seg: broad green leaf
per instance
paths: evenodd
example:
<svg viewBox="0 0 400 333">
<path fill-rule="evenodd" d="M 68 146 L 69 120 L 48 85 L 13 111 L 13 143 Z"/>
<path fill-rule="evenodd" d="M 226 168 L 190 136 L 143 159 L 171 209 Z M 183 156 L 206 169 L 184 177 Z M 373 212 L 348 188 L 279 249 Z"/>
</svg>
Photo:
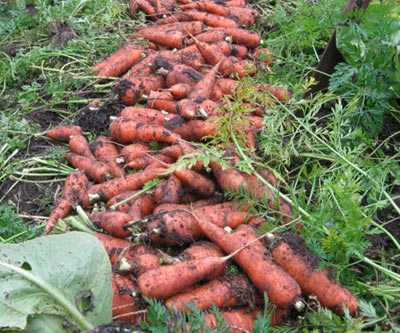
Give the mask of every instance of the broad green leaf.
<svg viewBox="0 0 400 333">
<path fill-rule="evenodd" d="M 80 232 L 72 232 L 64 234 L 44 236 L 20 244 L 0 244 L 0 328 L 12 328 L 19 329 L 32 328 L 27 332 L 38 332 L 43 323 L 42 333 L 48 331 L 47 325 L 53 326 L 58 324 L 59 328 L 52 332 L 70 332 L 62 327 L 62 321 L 66 320 L 80 329 L 88 329 L 111 321 L 112 298 L 111 281 L 111 266 L 108 256 L 100 242 L 94 236 Z M 35 320 L 30 320 L 27 328 L 28 319 L 37 315 L 50 315 L 56 318 L 42 316 Z"/>
</svg>

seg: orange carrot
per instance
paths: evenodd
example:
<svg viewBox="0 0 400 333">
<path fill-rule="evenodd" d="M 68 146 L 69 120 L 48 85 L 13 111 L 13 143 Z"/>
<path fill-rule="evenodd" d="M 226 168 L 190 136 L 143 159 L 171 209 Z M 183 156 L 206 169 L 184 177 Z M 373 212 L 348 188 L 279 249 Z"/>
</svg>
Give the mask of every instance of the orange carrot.
<svg viewBox="0 0 400 333">
<path fill-rule="evenodd" d="M 135 0 L 139 8 L 146 14 L 151 16 L 155 16 L 157 13 L 155 7 L 147 0 Z"/>
<path fill-rule="evenodd" d="M 218 63 L 226 59 L 226 55 L 220 50 L 217 44 L 210 44 L 199 41 L 195 39 L 194 38 L 195 44 L 207 64 L 214 66 Z"/>
<path fill-rule="evenodd" d="M 215 244 L 209 241 L 205 240 L 201 240 L 192 244 L 181 252 L 179 254 L 176 258 L 181 261 L 185 261 L 204 258 L 209 257 L 220 257 L 224 256 L 224 252 Z M 221 271 L 217 276 L 221 276 L 223 272 Z"/>
<path fill-rule="evenodd" d="M 181 49 L 176 52 L 176 55 L 180 57 L 180 62 L 194 69 L 199 70 L 204 63 L 204 59 L 201 54 L 198 50 L 196 46 L 194 44 L 185 47 Z"/>
<path fill-rule="evenodd" d="M 220 64 L 220 62 L 218 62 L 218 63 L 214 65 L 212 69 L 210 70 L 193 86 L 188 95 L 188 98 L 198 99 L 210 99 L 216 79 Z"/>
<path fill-rule="evenodd" d="M 264 84 L 262 84 L 259 90 L 262 91 L 269 91 L 272 95 L 276 97 L 278 101 L 282 102 L 286 102 L 291 96 L 291 92 L 285 88 L 283 87 L 274 87 L 266 83 Z"/>
<path fill-rule="evenodd" d="M 207 176 L 190 169 L 184 168 L 177 168 L 173 172 L 182 182 L 185 186 L 189 187 L 191 191 L 198 195 L 202 197 L 209 197 L 213 195 L 215 191 L 215 185 L 214 181 Z"/>
<path fill-rule="evenodd" d="M 167 203 L 179 203 L 180 197 L 183 191 L 182 184 L 179 178 L 172 173 L 169 178 L 164 181 L 159 183 L 156 187 L 154 191 L 154 200 L 156 204 Z"/>
<path fill-rule="evenodd" d="M 153 73 L 153 70 L 151 69 L 151 65 L 155 58 L 159 56 L 159 52 L 155 52 L 154 50 L 150 49 L 147 46 L 144 53 L 144 57 L 141 59 L 130 68 L 127 73 L 122 76 L 123 79 L 126 79 L 138 77 L 144 77 Z"/>
<path fill-rule="evenodd" d="M 223 229 L 213 224 L 208 222 L 202 218 L 196 218 L 200 227 L 206 236 L 223 249 L 227 253 L 231 253 L 242 247 L 245 247 L 233 257 L 236 262 L 246 273 L 250 279 L 260 292 L 265 292 L 268 296 L 269 300 L 277 306 L 281 308 L 288 308 L 300 299 L 301 289 L 294 279 L 279 266 L 266 256 L 267 250 L 261 251 L 262 244 L 258 241 L 250 245 L 239 237 L 237 237 L 234 233 L 230 234 Z"/>
<path fill-rule="evenodd" d="M 142 99 L 144 95 L 148 95 L 151 90 L 155 90 L 164 88 L 165 84 L 165 78 L 161 75 L 154 74 L 152 75 L 142 76 L 133 78 L 123 79 L 120 81 L 116 87 L 116 91 L 118 95 L 122 102 L 126 105 L 135 105 L 138 101 Z"/>
<path fill-rule="evenodd" d="M 194 306 L 198 309 L 203 311 L 209 309 L 214 305 L 220 308 L 226 308 L 236 306 L 242 306 L 248 304 L 252 299 L 252 294 L 254 291 L 249 281 L 244 274 L 239 273 L 234 275 L 225 275 L 220 277 L 200 286 L 186 292 L 183 292 L 169 298 L 165 301 L 165 305 L 169 308 L 176 309 L 181 312 L 186 311 L 190 305 Z"/>
<path fill-rule="evenodd" d="M 170 87 L 178 83 L 185 83 L 191 85 L 191 86 L 198 82 L 202 77 L 202 74 L 193 68 L 187 65 L 181 64 L 179 64 L 174 66 L 172 70 L 170 70 L 166 76 L 165 81 L 167 87 Z"/>
<path fill-rule="evenodd" d="M 112 277 L 112 288 L 113 292 L 112 305 L 112 314 L 113 320 L 127 322 L 134 324 L 138 324 L 145 319 L 145 311 L 146 303 L 138 294 L 138 287 L 134 280 L 125 275 L 113 272 Z"/>
<path fill-rule="evenodd" d="M 96 72 L 101 81 L 101 77 L 117 77 L 124 73 L 138 61 L 142 56 L 143 48 L 136 45 L 129 44 L 124 46 L 107 58 L 98 64 L 93 67 L 93 71 Z"/>
<path fill-rule="evenodd" d="M 164 112 L 165 113 L 163 118 L 164 122 L 159 125 L 165 125 L 165 122 L 170 120 L 174 118 L 177 111 L 177 106 L 176 101 L 174 97 L 170 91 L 166 90 L 159 91 L 151 91 L 147 98 L 146 102 L 148 107 L 156 109 Z"/>
<path fill-rule="evenodd" d="M 142 210 L 145 215 L 149 214 L 153 211 L 154 207 L 154 201 L 151 195 L 148 195 L 143 193 L 141 194 L 136 191 L 129 190 L 122 192 L 111 198 L 106 202 L 106 208 L 112 211 L 116 210 L 130 214 L 132 218 L 131 211 L 132 209 L 136 209 L 136 204 L 139 204 L 139 218 L 141 218 Z M 145 203 L 146 207 L 143 207 Z"/>
<path fill-rule="evenodd" d="M 130 215 L 126 213 L 118 211 L 111 212 L 107 211 L 100 211 L 89 215 L 90 220 L 98 227 L 114 237 L 121 238 L 125 238 L 133 234 L 130 229 L 124 228 L 124 225 L 131 221 Z"/>
<path fill-rule="evenodd" d="M 293 277 L 299 284 L 303 292 L 308 296 L 313 295 L 317 296 L 322 306 L 329 308 L 336 313 L 340 315 L 344 315 L 344 311 L 343 307 L 346 307 L 351 315 L 354 315 L 358 309 L 358 303 L 356 297 L 346 288 L 337 282 L 326 269 L 318 270 L 316 266 L 319 260 L 309 250 L 301 237 L 291 232 L 287 232 L 280 237 L 272 247 L 271 253 L 274 261 Z"/>
<path fill-rule="evenodd" d="M 108 234 L 102 233 L 94 233 L 93 235 L 100 241 L 107 253 L 109 257 L 110 261 L 112 265 L 120 266 L 122 261 L 127 261 L 129 262 L 134 260 L 138 257 L 144 254 L 152 254 L 157 253 L 155 249 L 146 245 L 133 243 L 127 239 L 119 238 L 114 237 Z"/>
<path fill-rule="evenodd" d="M 106 202 L 111 198 L 119 194 L 128 190 L 132 190 L 133 191 L 141 189 L 146 182 L 160 176 L 166 172 L 167 168 L 156 168 L 148 167 L 141 171 L 130 174 L 123 177 L 119 177 L 106 181 L 102 183 L 99 191 L 91 195 L 90 202 L 95 202 L 101 200 Z"/>
<path fill-rule="evenodd" d="M 246 0 L 229 0 L 225 1 L 225 6 L 239 7 L 243 7 L 243 9 L 246 5 Z"/>
<path fill-rule="evenodd" d="M 86 190 L 88 184 L 88 180 L 83 170 L 78 169 L 70 173 L 65 179 L 63 192 L 61 198 L 57 203 L 55 208 L 52 211 L 49 217 L 45 227 L 45 233 L 48 234 L 52 230 L 59 220 L 66 217 L 70 213 L 74 206 L 79 203 L 80 194 Z"/>
<path fill-rule="evenodd" d="M 98 183 L 100 183 L 111 178 L 111 173 L 110 169 L 107 164 L 87 157 L 70 152 L 66 153 L 66 158 L 69 163 L 76 168 L 83 169 L 88 178 Z"/>
<path fill-rule="evenodd" d="M 188 141 L 197 142 L 201 141 L 203 139 L 208 136 L 214 136 L 216 127 L 213 123 L 207 121 L 194 119 L 190 120 L 186 120 L 180 117 L 177 117 L 168 122 L 165 127 L 169 130 L 178 135 L 183 139 Z"/>
<path fill-rule="evenodd" d="M 177 83 L 168 88 L 169 93 L 170 92 L 174 99 L 179 100 L 185 98 L 188 94 L 192 86 L 186 83 Z"/>
<path fill-rule="evenodd" d="M 86 138 L 82 135 L 72 135 L 69 140 L 68 143 L 70 150 L 74 153 L 75 153 L 79 155 L 85 156 L 91 159 L 95 159 L 95 158 L 89 146 L 89 144 Z"/>
<path fill-rule="evenodd" d="M 238 81 L 234 79 L 230 78 L 218 78 L 216 81 L 216 85 L 219 87 L 224 95 L 232 95 L 234 91 L 238 84 Z"/>
<path fill-rule="evenodd" d="M 135 142 L 130 144 L 123 146 L 121 150 L 120 151 L 121 157 L 125 160 L 123 161 L 128 162 L 134 159 L 145 155 L 152 150 L 150 147 L 147 143 L 143 143 Z"/>
<path fill-rule="evenodd" d="M 259 46 L 261 38 L 259 34 L 256 32 L 250 30 L 232 27 L 229 27 L 225 29 L 225 32 L 228 37 L 229 36 L 232 40 L 232 42 L 238 44 L 243 45 L 250 48 L 255 48 Z"/>
<path fill-rule="evenodd" d="M 171 49 L 179 49 L 185 47 L 185 35 L 183 32 L 173 29 L 170 30 L 158 29 L 158 27 L 149 27 L 138 31 L 130 36 L 131 39 L 135 39 L 141 37 L 149 41 L 168 48 Z"/>
<path fill-rule="evenodd" d="M 177 135 L 172 133 L 166 128 L 162 126 L 154 125 L 149 125 L 144 123 L 138 122 L 129 118 L 119 117 L 112 121 L 109 127 L 110 133 L 112 139 L 120 143 L 126 144 L 127 143 L 131 143 L 136 140 L 143 142 L 152 142 L 152 141 L 169 143 L 171 144 L 175 143 L 178 137 Z"/>
<path fill-rule="evenodd" d="M 194 38 L 198 41 L 204 42 L 207 43 L 213 43 L 221 41 L 223 41 L 226 37 L 223 29 L 217 28 L 211 28 L 213 29 L 208 29 L 208 30 L 201 33 L 197 34 L 191 39 L 188 40 L 188 45 L 192 45 L 196 42 L 192 39 Z"/>
<path fill-rule="evenodd" d="M 208 277 L 225 265 L 226 261 L 225 257 L 208 257 L 200 259 L 181 262 L 171 265 L 166 265 L 147 271 L 138 277 L 138 286 L 143 296 L 159 299 L 166 299 L 178 293 L 183 291 Z"/>
<path fill-rule="evenodd" d="M 168 112 L 162 112 L 158 109 L 149 108 L 141 107 L 130 107 L 126 107 L 120 112 L 120 117 L 130 118 L 138 122 L 143 122 L 150 125 L 159 125 L 164 126 L 166 122 L 177 115 L 171 114 L 166 113 Z M 152 96 L 153 90 L 148 97 Z"/>
<path fill-rule="evenodd" d="M 210 166 L 212 167 L 213 173 L 219 185 L 222 190 L 235 191 L 239 191 L 239 190 L 247 188 L 247 184 L 246 180 L 241 173 L 237 170 L 230 168 L 223 169 L 221 165 L 215 161 L 211 161 Z"/>
<path fill-rule="evenodd" d="M 114 177 L 118 177 L 124 175 L 124 170 L 121 164 L 125 161 L 121 156 L 117 147 L 109 138 L 104 136 L 100 136 L 90 143 L 90 148 L 93 153 L 94 157 L 99 161 L 106 163 L 109 167 L 110 171 Z"/>
<path fill-rule="evenodd" d="M 231 44 L 231 55 L 237 57 L 235 58 L 243 59 L 247 58 L 248 54 L 248 50 L 246 46 L 237 44 Z"/>
<path fill-rule="evenodd" d="M 273 64 L 273 62 L 272 53 L 270 49 L 263 47 L 261 47 L 254 50 L 253 55 L 255 58 L 256 59 L 261 62 L 266 64 L 266 65 L 271 67 Z"/>
<path fill-rule="evenodd" d="M 225 322 L 231 327 L 230 332 L 233 333 L 244 333 L 252 331 L 257 315 L 257 311 L 246 307 L 240 308 L 228 310 L 226 309 L 221 311 L 221 314 Z M 207 326 L 214 330 L 218 326 L 214 314 L 209 313 L 205 315 L 204 320 Z"/>
<path fill-rule="evenodd" d="M 161 167 L 165 167 L 174 162 L 175 162 L 175 159 L 165 155 L 161 153 L 157 154 L 148 154 L 137 158 L 130 161 L 126 164 L 126 167 L 128 167 L 132 169 L 142 169 L 150 165 L 150 163 L 153 167 L 157 166 Z"/>
<path fill-rule="evenodd" d="M 76 135 L 81 135 L 82 133 L 82 129 L 80 126 L 70 125 L 66 125 L 64 126 L 60 126 L 50 129 L 47 133 L 48 137 L 52 138 L 51 139 L 67 143 L 70 139 L 71 136 Z"/>
<path fill-rule="evenodd" d="M 144 254 L 137 257 L 130 261 L 126 261 L 121 264 L 120 269 L 124 271 L 128 271 L 132 273 L 136 278 L 140 276 L 151 269 L 155 269 L 161 266 L 160 259 L 160 255 L 155 253 L 147 253 L 149 254 Z"/>
</svg>

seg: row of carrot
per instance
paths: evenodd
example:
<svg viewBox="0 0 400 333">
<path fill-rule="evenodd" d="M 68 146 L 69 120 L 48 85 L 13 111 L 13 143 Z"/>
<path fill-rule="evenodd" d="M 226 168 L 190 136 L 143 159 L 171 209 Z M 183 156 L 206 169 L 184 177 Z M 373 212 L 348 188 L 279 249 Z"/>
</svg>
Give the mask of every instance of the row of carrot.
<svg viewBox="0 0 400 333">
<path fill-rule="evenodd" d="M 224 97 L 233 95 L 241 77 L 255 74 L 260 64 L 269 65 L 271 61 L 269 50 L 260 47 L 260 36 L 249 29 L 254 23 L 258 13 L 239 0 L 228 0 L 223 3 L 209 0 L 187 1 L 131 0 L 129 4 L 131 16 L 141 9 L 154 23 L 145 27 L 138 27 L 131 37 L 132 41 L 93 68 L 100 82 L 118 76 L 114 91 L 125 106 L 117 117 L 111 120 L 108 136 L 100 136 L 89 143 L 79 126 L 61 126 L 47 131 L 50 138 L 68 144 L 66 160 L 77 169 L 66 178 L 62 196 L 50 216 L 45 230 L 48 234 L 63 221 L 74 225 L 74 212 L 78 207 L 83 208 L 94 227 L 94 233 L 106 248 L 113 266 L 113 319 L 135 322 L 146 320 L 146 303 L 143 296 L 160 300 L 169 308 L 184 312 L 190 304 L 204 311 L 216 305 L 234 332 L 250 331 L 258 314 L 264 306 L 263 292 L 271 302 L 272 325 L 281 324 L 289 316 L 304 306 L 304 296 L 316 295 L 323 305 L 343 316 L 343 305 L 355 316 L 358 307 L 356 298 L 344 287 L 332 279 L 326 270 L 317 271 L 309 260 L 310 254 L 299 237 L 291 233 L 259 239 L 256 232 L 267 221 L 250 211 L 250 205 L 227 200 L 222 193 L 245 191 L 254 199 L 268 203 L 272 214 L 286 223 L 294 223 L 290 204 L 274 195 L 270 188 L 279 186 L 275 175 L 260 169 L 257 175 L 240 172 L 233 166 L 240 160 L 231 143 L 225 142 L 225 163 L 212 159 L 207 166 L 197 159 L 187 167 L 178 166 L 181 159 L 197 155 L 202 143 L 219 134 L 215 119 L 229 116 L 224 107 Z M 264 100 L 253 103 L 243 99 L 242 108 L 246 110 L 244 124 L 233 124 L 233 130 L 243 133 L 248 148 L 255 149 L 257 132 L 263 125 Z M 255 90 L 270 93 L 283 102 L 290 96 L 288 91 L 260 83 Z M 215 318 L 208 316 L 209 326 L 215 325 Z M 238 271 L 228 273 L 234 263 Z M 302 253 L 298 253 L 298 244 L 302 244 Z"/>
</svg>

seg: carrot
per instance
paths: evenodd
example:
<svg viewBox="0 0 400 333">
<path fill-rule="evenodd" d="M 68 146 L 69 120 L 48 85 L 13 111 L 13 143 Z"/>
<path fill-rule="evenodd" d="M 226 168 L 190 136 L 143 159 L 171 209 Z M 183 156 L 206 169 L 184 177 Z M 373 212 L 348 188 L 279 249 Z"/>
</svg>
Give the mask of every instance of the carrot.
<svg viewBox="0 0 400 333">
<path fill-rule="evenodd" d="M 239 7 L 243 7 L 243 9 L 246 5 L 246 0 L 229 0 L 225 1 L 225 6 Z"/>
<path fill-rule="evenodd" d="M 181 49 L 176 52 L 176 55 L 180 57 L 180 62 L 194 69 L 199 70 L 204 63 L 204 60 L 202 56 L 195 45 L 190 45 Z"/>
<path fill-rule="evenodd" d="M 135 277 L 136 278 L 140 276 L 146 272 L 152 269 L 155 269 L 161 266 L 160 259 L 160 255 L 153 253 L 147 253 L 149 254 L 144 254 L 139 256 L 133 260 L 128 262 L 128 260 L 121 264 L 120 269 L 120 270 L 127 271 L 131 272 Z"/>
<path fill-rule="evenodd" d="M 174 99 L 179 100 L 185 98 L 188 94 L 191 88 L 191 87 L 189 84 L 185 83 L 177 83 L 168 88 L 169 93 L 170 92 Z"/>
<path fill-rule="evenodd" d="M 124 228 L 124 225 L 131 221 L 130 215 L 126 213 L 117 211 L 113 212 L 105 211 L 101 211 L 89 215 L 90 220 L 98 227 L 105 231 L 112 236 L 119 238 L 125 238 L 133 234 L 130 229 Z"/>
<path fill-rule="evenodd" d="M 69 140 L 68 143 L 69 147 L 72 152 L 77 154 L 83 156 L 87 157 L 91 159 L 95 159 L 95 158 L 89 146 L 89 144 L 86 138 L 82 135 L 72 135 Z"/>
<path fill-rule="evenodd" d="M 155 52 L 155 51 L 147 47 L 144 53 L 144 57 L 141 59 L 130 68 L 127 73 L 122 76 L 123 79 L 126 79 L 138 77 L 144 77 L 152 74 L 153 72 L 150 66 L 155 58 L 159 56 L 159 52 Z"/>
<path fill-rule="evenodd" d="M 270 67 L 273 65 L 273 61 L 272 54 L 271 50 L 265 47 L 261 47 L 254 50 L 253 53 L 254 58 L 259 61 L 266 64 L 266 65 Z"/>
<path fill-rule="evenodd" d="M 228 310 L 226 309 L 220 311 L 222 317 L 227 324 L 231 327 L 230 332 L 233 333 L 246 333 L 251 331 L 254 325 L 257 315 L 257 311 L 246 307 L 243 308 L 240 308 Z M 216 319 L 213 313 L 209 313 L 204 316 L 204 321 L 209 328 L 214 329 L 218 326 L 217 325 Z"/>
<path fill-rule="evenodd" d="M 136 107 L 130 106 L 132 107 L 125 107 L 121 112 L 119 116 L 122 117 L 130 118 L 138 122 L 143 122 L 150 125 L 157 125 L 164 126 L 166 122 L 177 115 L 172 114 L 168 114 L 166 111 L 162 112 L 158 109 L 149 108 L 141 107 Z M 152 96 L 153 90 L 148 97 Z"/>
<path fill-rule="evenodd" d="M 209 197 L 213 195 L 215 191 L 215 185 L 214 181 L 209 178 L 209 177 L 190 169 L 184 168 L 178 168 L 173 171 L 174 175 L 178 177 L 182 181 L 183 185 L 187 186 L 196 194 L 202 197 Z"/>
<path fill-rule="evenodd" d="M 153 108 L 158 110 L 163 111 L 164 116 L 163 118 L 164 122 L 159 125 L 165 125 L 165 122 L 170 120 L 174 118 L 177 113 L 177 106 L 176 101 L 172 93 L 167 90 L 162 90 L 160 91 L 151 91 L 147 98 L 147 105 L 149 108 Z"/>
<path fill-rule="evenodd" d="M 350 314 L 354 316 L 358 308 L 358 303 L 356 297 L 346 288 L 333 279 L 327 269 L 318 270 L 316 266 L 319 260 L 311 253 L 305 244 L 304 240 L 299 236 L 290 232 L 286 232 L 274 243 L 271 249 L 271 254 L 276 263 L 282 267 L 287 272 L 298 282 L 303 292 L 308 296 L 313 295 L 317 296 L 322 306 L 329 308 L 337 314 L 344 315 L 344 306 L 348 309 Z"/>
<path fill-rule="evenodd" d="M 186 121 L 184 118 L 178 117 L 167 122 L 165 127 L 169 130 L 178 135 L 185 140 L 194 142 L 198 142 L 202 140 L 208 136 L 213 136 L 215 133 L 216 125 L 208 121 L 192 119 Z"/>
<path fill-rule="evenodd" d="M 181 252 L 176 258 L 180 261 L 185 261 L 204 258 L 209 257 L 223 257 L 224 253 L 217 245 L 209 241 L 205 240 L 201 240 L 192 244 Z M 222 270 L 218 276 L 222 275 L 223 271 Z"/>
<path fill-rule="evenodd" d="M 144 142 L 152 142 L 152 141 L 168 143 L 172 144 L 175 143 L 178 137 L 177 135 L 170 132 L 169 130 L 162 126 L 156 125 L 149 125 L 144 123 L 138 122 L 129 118 L 119 117 L 112 121 L 109 127 L 110 133 L 112 139 L 120 143 L 126 144 L 127 143 L 131 143 L 136 140 Z"/>
<path fill-rule="evenodd" d="M 224 95 L 233 95 L 234 92 L 238 84 L 238 81 L 234 79 L 230 78 L 217 78 L 216 81 L 215 85 L 219 87 Z"/>
<path fill-rule="evenodd" d="M 145 301 L 138 295 L 138 287 L 134 280 L 125 275 L 113 272 L 112 277 L 112 288 L 113 292 L 112 305 L 112 314 L 113 320 L 128 322 L 134 324 L 136 324 L 145 319 L 145 312 L 140 310 L 144 310 L 146 305 Z"/>
<path fill-rule="evenodd" d="M 238 59 L 235 57 L 231 56 L 222 63 L 220 68 L 220 72 L 223 76 L 228 77 L 226 76 L 241 78 L 248 76 L 252 76 L 257 73 L 257 69 L 255 65 L 252 61 Z"/>
<path fill-rule="evenodd" d="M 60 199 L 57 203 L 55 207 L 52 211 L 49 217 L 45 227 L 45 234 L 48 234 L 52 230 L 59 220 L 64 218 L 70 213 L 74 206 L 78 204 L 80 200 L 80 194 L 86 190 L 88 184 L 88 180 L 83 170 L 78 169 L 70 173 L 66 178 L 64 182 L 64 187 L 62 195 Z"/>
<path fill-rule="evenodd" d="M 178 83 L 185 83 L 191 85 L 191 86 L 198 82 L 202 77 L 202 74 L 193 68 L 188 65 L 180 64 L 179 65 L 175 65 L 173 69 L 168 72 L 165 79 L 165 83 L 167 87 L 170 87 Z"/>
<path fill-rule="evenodd" d="M 183 291 L 208 277 L 225 265 L 227 259 L 223 257 L 208 257 L 203 259 L 185 261 L 171 265 L 166 265 L 147 271 L 138 277 L 138 286 L 143 296 L 159 299 L 166 299 L 178 293 Z"/>
<path fill-rule="evenodd" d="M 147 143 L 143 143 L 135 142 L 130 144 L 129 144 L 122 147 L 120 151 L 121 157 L 125 160 L 123 161 L 128 162 L 136 158 L 143 156 L 152 150 L 150 147 Z"/>
<path fill-rule="evenodd" d="M 274 87 L 266 83 L 264 84 L 262 84 L 259 90 L 262 91 L 266 91 L 270 92 L 273 96 L 275 96 L 277 100 L 281 102 L 285 102 L 291 97 L 291 93 L 290 91 L 283 87 Z"/>
<path fill-rule="evenodd" d="M 220 50 L 217 44 L 210 44 L 202 42 L 198 40 L 194 39 L 195 43 L 196 46 L 199 51 L 207 64 L 214 66 L 218 63 L 226 59 L 226 55 Z"/>
<path fill-rule="evenodd" d="M 72 152 L 66 153 L 66 158 L 69 163 L 76 168 L 83 169 L 88 178 L 98 183 L 100 183 L 111 178 L 111 173 L 110 169 L 107 164 L 81 155 L 76 154 Z"/>
<path fill-rule="evenodd" d="M 196 20 L 194 21 L 190 21 L 170 23 L 164 24 L 162 25 L 148 26 L 142 29 L 136 31 L 136 33 L 141 34 L 147 34 L 150 32 L 156 33 L 160 31 L 179 31 L 186 34 L 198 34 L 202 32 L 205 28 L 204 24 L 201 22 Z"/>
<path fill-rule="evenodd" d="M 247 187 L 247 183 L 246 180 L 241 173 L 237 170 L 230 168 L 223 169 L 221 165 L 214 161 L 210 161 L 210 165 L 213 171 L 213 174 L 218 182 L 219 186 L 222 190 L 234 191 L 238 191 Z"/>
<path fill-rule="evenodd" d="M 187 203 L 172 204 L 164 203 L 159 205 L 154 208 L 153 214 L 156 214 L 170 210 L 177 209 L 191 209 L 199 207 L 203 207 L 209 205 L 213 205 L 219 203 L 221 203 L 223 197 L 219 196 L 214 196 L 212 197 L 203 199 L 199 199 L 186 204 Z"/>
<path fill-rule="evenodd" d="M 128 261 L 132 261 L 139 256 L 145 254 L 153 254 L 157 251 L 150 247 L 143 244 L 137 244 L 123 238 L 117 238 L 105 233 L 94 233 L 93 235 L 99 240 L 105 249 L 109 257 L 110 261 L 112 265 L 120 265 L 120 260 Z"/>
<path fill-rule="evenodd" d="M 267 249 L 260 251 L 262 244 L 258 241 L 256 245 L 252 244 L 245 247 L 244 246 L 249 244 L 234 234 L 230 234 L 223 229 L 213 224 L 208 222 L 202 218 L 196 218 L 200 227 L 207 237 L 219 246 L 227 253 L 231 253 L 243 247 L 241 251 L 236 254 L 233 258 L 236 262 L 246 273 L 258 290 L 267 294 L 270 301 L 280 308 L 287 308 L 291 306 L 300 299 L 301 291 L 300 287 L 292 277 L 265 255 Z"/>
<path fill-rule="evenodd" d="M 238 44 L 243 45 L 250 48 L 255 48 L 259 46 L 261 38 L 260 35 L 256 32 L 250 30 L 238 28 L 239 27 L 227 27 L 225 30 L 226 35 L 230 37 L 232 40 L 232 42 Z"/>
<path fill-rule="evenodd" d="M 231 276 L 227 275 L 214 279 L 207 283 L 186 292 L 183 292 L 169 298 L 165 301 L 165 305 L 169 308 L 176 309 L 181 312 L 185 312 L 189 307 L 191 305 L 202 311 L 209 309 L 214 305 L 220 308 L 246 305 L 252 300 L 252 286 L 244 274 L 239 273 Z"/>
<path fill-rule="evenodd" d="M 119 151 L 117 147 L 108 137 L 104 136 L 100 136 L 90 143 L 90 148 L 93 153 L 94 157 L 99 161 L 106 163 L 109 167 L 110 171 L 114 177 L 118 177 L 124 175 L 124 170 L 121 164 L 125 161 L 121 156 Z"/>
<path fill-rule="evenodd" d="M 139 38 L 141 37 L 149 41 L 168 48 L 171 49 L 179 49 L 185 47 L 185 35 L 183 32 L 173 29 L 169 30 L 159 29 L 156 27 L 148 27 L 150 28 L 143 29 L 131 35 L 130 38 L 133 39 Z"/>
<path fill-rule="evenodd" d="M 231 55 L 236 57 L 237 58 L 242 59 L 246 59 L 248 55 L 248 50 L 246 46 L 237 44 L 231 44 Z"/>
<path fill-rule="evenodd" d="M 201 80 L 198 81 L 192 88 L 189 93 L 187 97 L 190 98 L 195 99 L 199 98 L 200 99 L 210 99 L 216 79 L 220 64 L 220 62 L 219 62 L 213 66 L 213 68 L 204 75 Z"/>
<path fill-rule="evenodd" d="M 172 173 L 169 178 L 164 181 L 159 183 L 156 187 L 154 191 L 154 200 L 156 204 L 167 203 L 179 203 L 180 196 L 181 196 L 183 191 L 182 187 L 182 183 L 179 178 Z"/>
<path fill-rule="evenodd" d="M 70 125 L 66 125 L 64 126 L 59 126 L 48 130 L 47 134 L 51 139 L 67 143 L 69 142 L 71 136 L 76 135 L 82 135 L 82 129 L 80 126 Z"/>
<path fill-rule="evenodd" d="M 93 67 L 93 71 L 96 72 L 99 77 L 100 82 L 103 79 L 100 77 L 117 77 L 124 73 L 138 61 L 142 56 L 143 48 L 137 45 L 127 44 L 118 50 L 110 56 L 98 64 Z"/>
<path fill-rule="evenodd" d="M 195 35 L 193 38 L 188 40 L 188 45 L 192 45 L 196 42 L 192 39 L 194 38 L 199 41 L 207 43 L 213 43 L 221 41 L 223 41 L 226 37 L 224 32 L 223 29 L 217 28 L 211 28 L 213 29 L 208 29 L 208 30 L 201 33 Z"/>
<path fill-rule="evenodd" d="M 151 90 L 161 89 L 165 87 L 165 81 L 162 75 L 153 74 L 151 75 L 138 77 L 125 79 L 120 80 L 116 87 L 116 91 L 121 101 L 127 105 L 133 105 L 143 98 L 144 95 L 148 95 Z"/>
<path fill-rule="evenodd" d="M 125 166 L 134 169 L 142 169 L 150 165 L 150 164 L 153 166 L 164 167 L 171 163 L 175 162 L 175 159 L 165 155 L 161 153 L 157 154 L 148 154 L 137 158 L 130 161 Z"/>
<path fill-rule="evenodd" d="M 154 168 L 148 167 L 141 171 L 124 176 L 116 178 L 103 182 L 98 192 L 91 195 L 89 201 L 93 203 L 100 200 L 107 202 L 111 197 L 117 196 L 116 195 L 125 191 L 130 190 L 134 191 L 142 188 L 146 182 L 155 178 L 162 175 L 168 169 L 164 168 Z"/>
</svg>

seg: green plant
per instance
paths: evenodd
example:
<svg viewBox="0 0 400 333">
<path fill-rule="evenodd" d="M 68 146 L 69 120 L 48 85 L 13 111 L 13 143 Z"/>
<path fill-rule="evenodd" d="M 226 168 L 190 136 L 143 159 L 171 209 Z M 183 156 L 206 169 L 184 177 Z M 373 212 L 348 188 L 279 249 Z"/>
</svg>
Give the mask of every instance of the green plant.
<svg viewBox="0 0 400 333">
<path fill-rule="evenodd" d="M 330 80 L 329 89 L 339 95 L 350 105 L 347 115 L 353 127 L 361 127 L 367 136 L 373 137 L 379 134 L 382 130 L 385 119 L 391 114 L 395 115 L 399 120 L 398 110 L 396 113 L 396 100 L 400 95 L 400 85 L 398 79 L 400 64 L 400 54 L 398 48 L 400 40 L 400 24 L 398 19 L 399 11 L 393 0 L 385 3 L 372 3 L 364 14 L 359 13 L 359 24 L 353 19 L 346 20 L 337 30 L 337 46 L 344 58 L 344 62 L 337 64 Z"/>
</svg>

